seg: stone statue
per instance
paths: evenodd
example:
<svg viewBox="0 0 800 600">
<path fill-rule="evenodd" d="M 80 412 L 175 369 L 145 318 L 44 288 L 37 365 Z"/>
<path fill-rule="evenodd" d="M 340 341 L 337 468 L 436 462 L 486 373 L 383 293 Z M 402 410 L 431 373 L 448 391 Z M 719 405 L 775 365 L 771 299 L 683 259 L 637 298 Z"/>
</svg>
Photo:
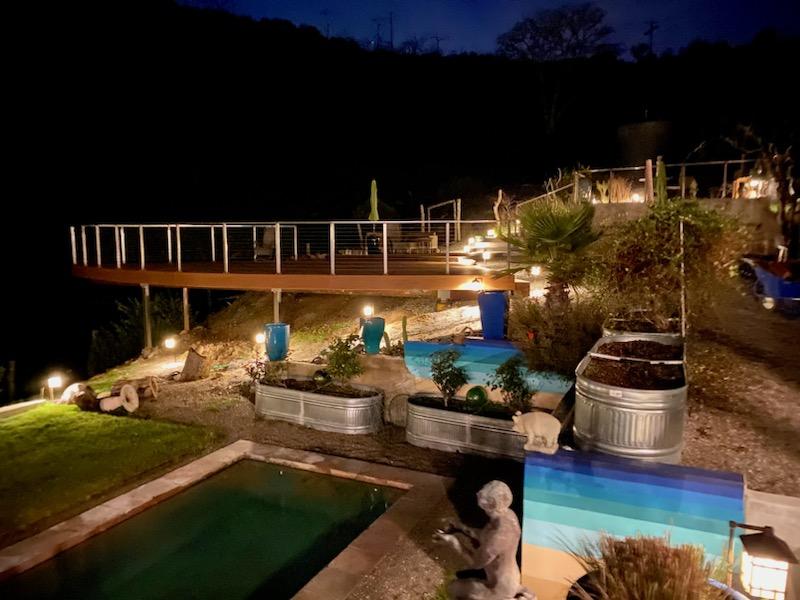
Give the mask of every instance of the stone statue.
<svg viewBox="0 0 800 600">
<path fill-rule="evenodd" d="M 535 600 L 536 596 L 521 585 L 521 576 L 516 558 L 521 536 L 520 524 L 515 514 L 510 508 L 513 496 L 509 487 L 501 481 L 490 481 L 477 494 L 478 505 L 489 516 L 489 524 L 478 530 L 459 524 L 452 524 L 445 530 L 437 530 L 433 538 L 450 546 L 467 561 L 469 570 L 485 570 L 485 578 L 473 577 L 457 578 L 448 585 L 448 597 L 452 600 L 512 600 L 516 599 Z"/>
<path fill-rule="evenodd" d="M 561 424 L 559 420 L 548 413 L 536 411 L 523 414 L 518 411 L 512 418 L 514 423 L 513 431 L 527 435 L 527 440 L 523 448 L 528 451 L 536 451 L 548 454 L 554 454 L 558 449 L 558 439 L 561 429 Z"/>
</svg>

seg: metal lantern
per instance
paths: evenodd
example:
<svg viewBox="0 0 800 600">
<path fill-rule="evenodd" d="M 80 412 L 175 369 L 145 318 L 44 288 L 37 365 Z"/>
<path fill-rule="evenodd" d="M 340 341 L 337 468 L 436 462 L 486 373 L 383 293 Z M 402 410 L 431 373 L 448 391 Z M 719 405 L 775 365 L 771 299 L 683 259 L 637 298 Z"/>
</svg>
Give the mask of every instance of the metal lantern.
<svg viewBox="0 0 800 600">
<path fill-rule="evenodd" d="M 730 521 L 731 533 L 730 538 L 731 546 L 736 527 L 758 532 L 740 536 L 743 548 L 741 575 L 741 582 L 745 592 L 752 597 L 770 600 L 785 600 L 788 577 L 789 565 L 798 563 L 797 559 L 785 541 L 775 536 L 773 528 L 768 526 L 763 527 L 744 524 Z"/>
</svg>

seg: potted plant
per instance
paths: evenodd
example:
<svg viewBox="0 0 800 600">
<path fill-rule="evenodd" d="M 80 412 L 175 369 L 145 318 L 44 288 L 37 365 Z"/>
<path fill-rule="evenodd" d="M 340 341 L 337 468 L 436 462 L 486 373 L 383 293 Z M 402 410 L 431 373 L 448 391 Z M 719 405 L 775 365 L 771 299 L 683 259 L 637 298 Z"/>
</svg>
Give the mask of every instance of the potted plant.
<svg viewBox="0 0 800 600">
<path fill-rule="evenodd" d="M 504 401 L 511 411 L 525 413 L 531 410 L 531 400 L 535 391 L 527 379 L 525 361 L 521 355 L 517 355 L 510 358 L 500 365 L 487 383 L 493 390 L 500 389 Z"/>
<path fill-rule="evenodd" d="M 668 539 L 663 537 L 639 536 L 619 539 L 602 533 L 597 542 L 584 544 L 582 548 L 570 553 L 588 573 L 574 584 L 568 596 L 568 600 L 624 600 L 646 598 L 657 600 L 740 600 L 745 596 L 711 579 L 716 565 L 706 562 L 703 547 L 691 545 L 670 546 Z"/>
<path fill-rule="evenodd" d="M 351 434 L 370 433 L 377 431 L 382 426 L 382 393 L 374 388 L 350 383 L 362 370 L 356 345 L 359 336 L 350 336 L 346 338 L 336 338 L 322 354 L 327 361 L 326 376 L 293 378 L 289 376 L 287 363 L 272 363 L 264 359 L 253 361 L 246 369 L 255 382 L 256 392 L 256 413 L 261 416 L 288 421 L 322 430 Z"/>
<path fill-rule="evenodd" d="M 457 364 L 461 355 L 458 351 L 450 349 L 433 353 L 431 361 L 431 379 L 440 392 L 439 396 L 420 394 L 410 397 L 407 409 L 406 440 L 414 445 L 454 452 L 463 452 L 520 459 L 524 457 L 523 445 L 525 437 L 513 431 L 513 412 L 508 405 L 492 402 L 472 402 L 454 397 L 456 392 L 469 382 L 465 369 Z M 500 378 L 510 382 L 513 378 L 511 371 L 514 365 L 520 366 L 519 361 L 501 369 Z M 518 385 L 512 393 L 515 400 L 525 396 L 522 385 Z"/>
</svg>

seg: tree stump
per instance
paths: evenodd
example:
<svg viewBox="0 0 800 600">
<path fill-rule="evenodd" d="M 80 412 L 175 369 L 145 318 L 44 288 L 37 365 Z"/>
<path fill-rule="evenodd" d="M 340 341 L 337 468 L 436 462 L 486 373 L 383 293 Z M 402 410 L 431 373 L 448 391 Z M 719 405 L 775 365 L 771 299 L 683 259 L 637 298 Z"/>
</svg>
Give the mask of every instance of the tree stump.
<svg viewBox="0 0 800 600">
<path fill-rule="evenodd" d="M 89 411 L 96 412 L 100 410 L 99 404 L 99 400 L 93 389 L 90 386 L 86 385 L 76 393 L 72 395 L 71 401 L 83 411 Z"/>
<path fill-rule="evenodd" d="M 207 366 L 207 358 L 199 353 L 194 348 L 190 348 L 187 355 L 182 372 L 178 381 L 185 382 L 194 381 L 202 378 L 205 374 Z"/>
</svg>

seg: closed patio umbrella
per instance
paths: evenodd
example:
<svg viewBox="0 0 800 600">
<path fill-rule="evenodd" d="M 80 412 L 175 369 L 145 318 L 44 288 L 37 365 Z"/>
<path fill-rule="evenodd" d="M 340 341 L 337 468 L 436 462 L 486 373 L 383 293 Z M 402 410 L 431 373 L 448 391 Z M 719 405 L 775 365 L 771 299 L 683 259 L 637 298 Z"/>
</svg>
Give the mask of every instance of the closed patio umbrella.
<svg viewBox="0 0 800 600">
<path fill-rule="evenodd" d="M 377 185 L 376 180 L 373 179 L 371 183 L 370 208 L 370 212 L 368 220 L 372 221 L 376 221 L 380 220 L 378 212 L 378 202 Z"/>
</svg>

